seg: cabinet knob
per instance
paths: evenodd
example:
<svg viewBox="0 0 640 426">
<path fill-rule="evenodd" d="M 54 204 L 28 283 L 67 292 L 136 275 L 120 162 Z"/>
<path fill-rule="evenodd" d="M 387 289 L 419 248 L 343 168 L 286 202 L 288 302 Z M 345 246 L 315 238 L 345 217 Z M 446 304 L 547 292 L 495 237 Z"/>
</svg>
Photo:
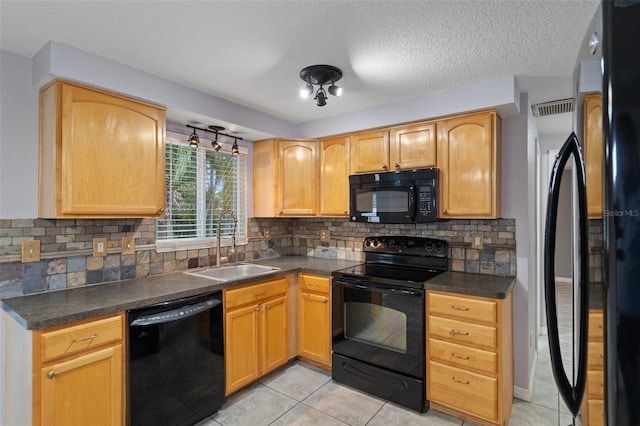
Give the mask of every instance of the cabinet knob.
<svg viewBox="0 0 640 426">
<path fill-rule="evenodd" d="M 345 210 L 343 213 L 345 216 L 348 215 L 348 211 Z"/>
<path fill-rule="evenodd" d="M 163 207 L 159 209 L 159 213 L 164 213 L 165 211 L 165 207 Z"/>
<path fill-rule="evenodd" d="M 401 168 L 400 167 L 399 163 L 395 163 L 395 168 L 397 169 Z"/>
<path fill-rule="evenodd" d="M 260 306 L 257 306 L 255 310 L 258 311 L 260 311 Z"/>
<path fill-rule="evenodd" d="M 447 213 L 447 209 L 443 209 L 442 213 L 443 212 L 445 215 Z"/>
<path fill-rule="evenodd" d="M 383 164 L 382 167 L 382 169 L 387 170 L 388 168 L 389 167 L 385 164 Z"/>
<path fill-rule="evenodd" d="M 47 374 L 47 378 L 50 379 L 56 378 L 55 377 L 55 372 L 52 370 L 50 370 Z"/>
<path fill-rule="evenodd" d="M 266 305 L 266 309 L 269 310 L 270 309 L 270 305 Z"/>
<path fill-rule="evenodd" d="M 324 297 L 322 302 L 325 304 L 327 303 L 327 299 L 325 298 Z"/>
</svg>

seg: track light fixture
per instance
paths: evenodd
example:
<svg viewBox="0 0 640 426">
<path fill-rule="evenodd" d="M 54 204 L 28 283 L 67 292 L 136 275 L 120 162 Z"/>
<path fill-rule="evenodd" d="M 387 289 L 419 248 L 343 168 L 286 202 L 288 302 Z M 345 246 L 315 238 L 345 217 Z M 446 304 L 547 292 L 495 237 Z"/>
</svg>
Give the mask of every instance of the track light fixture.
<svg viewBox="0 0 640 426">
<path fill-rule="evenodd" d="M 188 139 L 189 146 L 193 148 L 197 148 L 199 144 L 199 138 L 196 132 L 196 130 L 194 127 L 192 132 Z M 189 127 L 191 126 L 186 126 Z"/>
<path fill-rule="evenodd" d="M 237 143 L 237 139 L 238 138 L 234 137 L 234 142 L 232 147 L 231 152 L 233 156 L 237 156 L 239 153 L 239 148 Z"/>
<path fill-rule="evenodd" d="M 342 88 L 334 84 L 342 78 L 342 71 L 336 67 L 328 65 L 313 65 L 302 69 L 300 72 L 300 78 L 307 84 L 300 90 L 300 95 L 304 98 L 310 97 L 313 93 L 315 84 L 320 86 L 316 92 L 314 99 L 317 103 L 317 106 L 321 107 L 326 105 L 327 95 L 323 86 L 330 84 L 328 88 L 329 94 L 338 97 L 342 95 Z"/>
<path fill-rule="evenodd" d="M 218 141 L 218 136 L 223 136 L 235 139 L 232 148 L 232 155 L 239 155 L 239 149 L 237 143 L 238 140 L 242 140 L 243 138 L 223 133 L 220 132 L 226 128 L 214 125 L 208 126 L 208 129 L 196 127 L 191 125 L 187 125 L 185 126 L 194 130 L 190 135 L 188 139 L 189 146 L 196 149 L 199 145 L 199 138 L 196 132 L 198 130 L 204 132 L 214 133 L 214 138 L 211 144 L 213 148 L 217 153 L 222 147 Z"/>
</svg>

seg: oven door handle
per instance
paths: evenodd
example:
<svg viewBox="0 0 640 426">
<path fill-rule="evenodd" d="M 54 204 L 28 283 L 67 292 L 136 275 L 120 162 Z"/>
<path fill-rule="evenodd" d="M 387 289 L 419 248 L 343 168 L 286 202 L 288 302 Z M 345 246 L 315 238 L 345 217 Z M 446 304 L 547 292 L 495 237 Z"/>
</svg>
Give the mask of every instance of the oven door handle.
<svg viewBox="0 0 640 426">
<path fill-rule="evenodd" d="M 410 296 L 422 296 L 423 292 L 419 290 L 409 288 L 405 289 L 382 287 L 341 280 L 333 278 L 333 284 L 345 287 L 357 289 L 374 292 L 390 294 L 396 294 Z"/>
</svg>

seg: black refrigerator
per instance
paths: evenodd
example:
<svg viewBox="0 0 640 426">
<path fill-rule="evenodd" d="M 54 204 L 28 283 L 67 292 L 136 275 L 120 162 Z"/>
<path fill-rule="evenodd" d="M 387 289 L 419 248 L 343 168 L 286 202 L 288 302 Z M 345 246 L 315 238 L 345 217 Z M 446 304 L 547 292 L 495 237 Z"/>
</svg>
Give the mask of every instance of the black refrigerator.
<svg viewBox="0 0 640 426">
<path fill-rule="evenodd" d="M 585 171 L 582 153 L 581 79 L 586 76 L 579 64 L 596 59 L 598 64 L 599 91 L 602 96 L 602 127 L 604 135 L 603 190 L 603 210 L 601 220 L 603 234 L 601 295 L 604 314 L 604 422 L 610 426 L 640 425 L 640 1 L 602 1 L 588 30 L 579 53 L 574 78 L 577 112 L 574 116 L 574 131 L 558 154 L 552 173 L 546 217 L 544 266 L 545 296 L 550 353 L 553 373 L 560 394 L 574 417 L 579 414 L 586 387 L 588 312 L 591 297 L 595 294 L 590 287 L 589 250 L 589 227 L 586 208 Z M 567 164 L 576 169 L 576 228 L 577 240 L 574 294 L 576 328 L 574 335 L 573 364 L 566 368 L 562 359 L 558 334 L 558 315 L 555 298 L 555 240 L 559 185 L 562 173 Z"/>
</svg>

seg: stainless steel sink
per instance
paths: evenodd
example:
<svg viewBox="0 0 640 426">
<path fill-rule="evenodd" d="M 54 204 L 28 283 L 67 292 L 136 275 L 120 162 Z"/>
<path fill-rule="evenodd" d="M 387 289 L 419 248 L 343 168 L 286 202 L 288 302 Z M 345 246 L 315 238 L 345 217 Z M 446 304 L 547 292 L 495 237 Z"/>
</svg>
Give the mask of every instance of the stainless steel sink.
<svg viewBox="0 0 640 426">
<path fill-rule="evenodd" d="M 268 266 L 251 264 L 235 264 L 233 265 L 218 267 L 210 267 L 203 269 L 188 271 L 184 271 L 187 274 L 220 281 L 228 281 L 251 277 L 279 270 L 280 268 Z"/>
</svg>

